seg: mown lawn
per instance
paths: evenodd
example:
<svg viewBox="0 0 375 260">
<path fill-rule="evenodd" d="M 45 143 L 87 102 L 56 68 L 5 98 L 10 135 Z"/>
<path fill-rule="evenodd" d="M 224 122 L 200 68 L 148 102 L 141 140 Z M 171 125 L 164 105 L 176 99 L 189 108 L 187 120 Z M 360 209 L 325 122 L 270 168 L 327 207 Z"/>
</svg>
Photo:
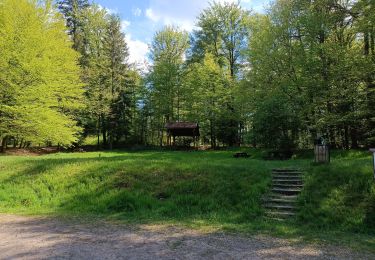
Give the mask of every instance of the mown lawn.
<svg viewBox="0 0 375 260">
<path fill-rule="evenodd" d="M 35 157 L 0 156 L 0 212 L 7 213 L 86 217 L 97 217 L 122 220 L 131 223 L 174 223 L 239 232 L 259 232 L 322 241 L 326 240 L 367 248 L 375 248 L 375 187 L 372 175 L 371 155 L 363 151 L 334 152 L 331 165 L 325 166 L 315 166 L 311 164 L 311 154 L 297 156 L 294 160 L 284 161 L 265 161 L 261 159 L 261 152 L 254 150 L 248 150 L 252 157 L 248 159 L 238 159 L 232 158 L 233 151 L 209 151 L 189 152 L 155 151 L 128 152 L 124 151 L 81 153 L 64 153 Z M 283 223 L 272 222 L 265 218 L 262 206 L 262 198 L 269 190 L 271 182 L 271 169 L 278 167 L 297 167 L 305 170 L 305 188 L 299 200 L 300 208 L 297 218 Z"/>
</svg>

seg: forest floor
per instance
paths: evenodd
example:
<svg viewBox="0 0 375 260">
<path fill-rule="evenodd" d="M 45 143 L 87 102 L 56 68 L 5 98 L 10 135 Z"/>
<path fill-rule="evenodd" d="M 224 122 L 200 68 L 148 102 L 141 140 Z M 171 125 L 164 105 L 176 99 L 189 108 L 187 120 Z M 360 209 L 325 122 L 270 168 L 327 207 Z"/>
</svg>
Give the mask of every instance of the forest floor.
<svg viewBox="0 0 375 260">
<path fill-rule="evenodd" d="M 367 252 L 359 252 L 340 246 L 309 244 L 296 240 L 281 239 L 263 235 L 242 236 L 213 231 L 189 229 L 177 226 L 155 225 L 126 225 L 117 223 L 101 222 L 74 221 L 65 219 L 41 217 L 28 217 L 12 215 L 0 215 L 0 259 L 7 259 L 153 259 L 375 259 L 375 254 Z"/>
</svg>

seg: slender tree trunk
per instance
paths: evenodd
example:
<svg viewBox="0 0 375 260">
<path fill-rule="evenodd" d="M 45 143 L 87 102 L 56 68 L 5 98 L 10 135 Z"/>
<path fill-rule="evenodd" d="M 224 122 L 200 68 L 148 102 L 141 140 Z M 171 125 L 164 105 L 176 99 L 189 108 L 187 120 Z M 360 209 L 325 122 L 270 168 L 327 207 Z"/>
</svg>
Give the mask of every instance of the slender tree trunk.
<svg viewBox="0 0 375 260">
<path fill-rule="evenodd" d="M 102 113 L 101 118 L 102 134 L 103 146 L 105 147 L 107 144 L 107 132 L 106 123 L 104 119 L 104 115 Z"/>
<path fill-rule="evenodd" d="M 113 135 L 110 131 L 108 134 L 109 149 L 112 150 L 113 148 Z"/>
<path fill-rule="evenodd" d="M 159 144 L 161 148 L 163 145 L 163 131 L 162 129 L 158 132 L 160 133 L 159 140 Z"/>
<path fill-rule="evenodd" d="M 101 135 L 100 130 L 100 120 L 101 122 L 100 118 L 100 114 L 98 117 L 97 124 L 97 147 L 99 150 L 100 144 L 100 133 Z"/>
<path fill-rule="evenodd" d="M 344 128 L 344 144 L 343 144 L 345 149 L 348 150 L 349 148 L 349 130 L 347 124 Z"/>
<path fill-rule="evenodd" d="M 103 127 L 102 132 L 103 146 L 106 146 L 107 144 L 107 135 L 106 128 L 105 130 Z"/>
<path fill-rule="evenodd" d="M 22 148 L 24 141 L 24 139 L 21 139 L 21 140 L 18 147 L 20 150 Z"/>
<path fill-rule="evenodd" d="M 351 127 L 350 131 L 351 141 L 351 148 L 353 149 L 357 149 L 358 147 L 358 136 L 357 129 L 355 127 Z"/>
<path fill-rule="evenodd" d="M 373 75 L 369 73 L 366 80 L 367 82 L 367 109 L 368 107 L 367 122 L 368 126 L 367 127 L 367 132 L 372 132 L 375 127 L 375 123 L 373 119 L 373 116 L 375 112 L 375 103 L 374 99 L 375 99 L 374 93 L 375 85 Z M 364 55 L 368 57 L 370 57 L 371 48 L 371 42 L 373 41 L 373 37 L 370 33 L 370 32 L 366 31 L 364 34 Z M 367 144 L 371 146 L 375 145 L 375 141 L 371 141 Z"/>
<path fill-rule="evenodd" d="M 1 140 L 1 147 L 0 151 L 2 154 L 5 150 L 5 146 L 4 148 L 5 145 L 4 145 L 6 141 L 6 137 L 3 137 Z"/>
<path fill-rule="evenodd" d="M 210 134 L 211 148 L 214 149 L 216 148 L 215 137 L 214 133 L 214 129 L 212 120 L 210 120 Z"/>
</svg>

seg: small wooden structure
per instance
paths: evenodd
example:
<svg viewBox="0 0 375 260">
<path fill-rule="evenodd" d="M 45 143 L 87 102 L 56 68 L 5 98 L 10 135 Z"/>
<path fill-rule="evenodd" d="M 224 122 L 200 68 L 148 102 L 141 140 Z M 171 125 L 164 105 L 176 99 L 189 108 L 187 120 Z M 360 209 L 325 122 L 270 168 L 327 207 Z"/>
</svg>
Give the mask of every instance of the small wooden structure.
<svg viewBox="0 0 375 260">
<path fill-rule="evenodd" d="M 199 127 L 198 123 L 188 122 L 170 122 L 165 125 L 167 132 L 168 139 L 167 140 L 168 145 L 175 145 L 175 138 L 178 137 L 192 137 L 193 139 L 194 145 L 195 147 L 199 136 L 200 136 Z"/>
</svg>

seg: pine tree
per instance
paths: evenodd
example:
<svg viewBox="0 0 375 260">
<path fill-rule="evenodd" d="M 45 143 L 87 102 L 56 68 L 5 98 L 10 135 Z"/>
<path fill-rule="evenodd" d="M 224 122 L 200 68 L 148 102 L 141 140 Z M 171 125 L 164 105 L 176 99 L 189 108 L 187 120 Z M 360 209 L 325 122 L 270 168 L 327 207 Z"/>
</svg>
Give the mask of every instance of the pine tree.
<svg viewBox="0 0 375 260">
<path fill-rule="evenodd" d="M 60 11 L 64 16 L 66 20 L 66 25 L 68 28 L 68 34 L 72 37 L 73 43 L 73 48 L 76 50 L 81 51 L 83 39 L 82 40 L 81 29 L 82 24 L 81 19 L 81 13 L 83 9 L 89 6 L 89 0 L 59 0 L 57 3 Z"/>
<path fill-rule="evenodd" d="M 127 62 L 129 55 L 124 33 L 121 30 L 121 22 L 119 17 L 115 15 L 110 15 L 108 18 L 108 23 L 106 33 L 104 39 L 105 53 L 107 61 L 107 70 L 106 72 L 108 80 L 109 88 L 111 92 L 111 110 L 105 125 L 107 129 L 103 129 L 103 132 L 108 132 L 108 136 L 110 148 L 112 148 L 113 141 L 118 141 L 123 135 L 129 133 L 129 121 L 130 97 L 128 97 L 127 84 L 127 73 L 129 70 Z"/>
</svg>

